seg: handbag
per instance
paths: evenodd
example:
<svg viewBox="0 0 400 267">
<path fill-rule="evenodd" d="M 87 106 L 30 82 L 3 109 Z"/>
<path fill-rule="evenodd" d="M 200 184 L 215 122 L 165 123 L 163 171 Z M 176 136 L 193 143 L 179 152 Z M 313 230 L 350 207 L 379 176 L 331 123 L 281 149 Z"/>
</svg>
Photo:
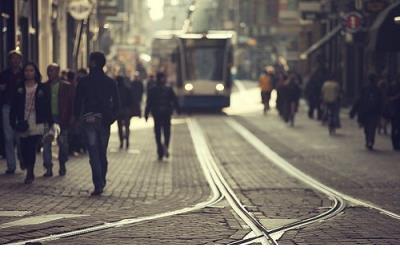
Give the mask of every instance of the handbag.
<svg viewBox="0 0 400 267">
<path fill-rule="evenodd" d="M 29 125 L 28 121 L 30 117 L 33 110 L 34 102 L 34 98 L 33 98 L 30 104 L 30 106 L 27 118 L 26 119 L 21 121 L 17 121 L 15 128 L 16 131 L 20 133 L 24 133 L 28 131 L 29 129 Z"/>
</svg>

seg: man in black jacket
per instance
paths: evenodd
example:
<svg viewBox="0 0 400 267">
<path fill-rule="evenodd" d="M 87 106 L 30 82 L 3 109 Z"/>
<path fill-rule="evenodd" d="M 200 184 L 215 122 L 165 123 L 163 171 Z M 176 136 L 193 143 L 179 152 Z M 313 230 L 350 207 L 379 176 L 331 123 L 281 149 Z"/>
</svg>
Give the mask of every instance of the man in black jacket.
<svg viewBox="0 0 400 267">
<path fill-rule="evenodd" d="M 350 113 L 350 117 L 353 118 L 358 114 L 358 122 L 364 129 L 365 136 L 366 146 L 368 150 L 373 150 L 375 139 L 376 130 L 378 125 L 379 118 L 381 117 L 382 111 L 382 94 L 377 85 L 377 74 L 370 74 L 368 77 L 369 84 L 363 88 L 360 96 L 355 103 Z"/>
<path fill-rule="evenodd" d="M 106 60 L 104 54 L 100 52 L 95 52 L 90 55 L 89 62 L 90 74 L 79 82 L 75 101 L 75 117 L 79 119 L 86 134 L 87 148 L 89 153 L 90 163 L 92 171 L 92 177 L 95 188 L 91 196 L 97 196 L 102 194 L 106 183 L 106 178 L 108 166 L 107 157 L 107 149 L 110 136 L 110 126 L 116 119 L 119 109 L 119 99 L 116 83 L 104 73 L 103 68 L 106 64 Z"/>
<path fill-rule="evenodd" d="M 7 161 L 7 167 L 6 174 L 14 174 L 16 169 L 15 144 L 16 139 L 15 133 L 10 124 L 10 117 L 11 105 L 18 86 L 19 86 L 23 79 L 22 66 L 21 68 L 22 58 L 22 54 L 16 50 L 12 50 L 8 55 L 9 64 L 9 68 L 0 73 L 0 113 L 2 117 L 2 126 L 5 154 Z"/>
<path fill-rule="evenodd" d="M 164 73 L 157 73 L 157 82 L 155 86 L 148 91 L 146 108 L 145 111 L 145 118 L 147 122 L 150 113 L 150 111 L 152 115 L 154 120 L 154 127 L 157 149 L 158 159 L 162 160 L 164 156 L 168 158 L 169 154 L 168 150 L 170 141 L 171 129 L 171 117 L 174 109 L 180 114 L 180 109 L 176 95 L 171 87 L 166 86 L 166 77 Z M 161 134 L 162 130 L 164 135 L 164 144 L 162 143 L 161 138 Z"/>
</svg>

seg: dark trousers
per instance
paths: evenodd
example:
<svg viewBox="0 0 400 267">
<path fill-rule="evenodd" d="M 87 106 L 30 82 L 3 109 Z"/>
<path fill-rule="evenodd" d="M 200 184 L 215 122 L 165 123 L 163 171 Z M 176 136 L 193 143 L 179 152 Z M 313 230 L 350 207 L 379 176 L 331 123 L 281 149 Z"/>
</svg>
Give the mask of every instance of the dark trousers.
<svg viewBox="0 0 400 267">
<path fill-rule="evenodd" d="M 25 165 L 29 168 L 34 166 L 36 161 L 36 150 L 39 143 L 41 139 L 41 135 L 36 135 L 34 136 L 30 136 L 22 138 L 20 138 L 20 141 L 21 155 Z"/>
<path fill-rule="evenodd" d="M 400 150 L 400 117 L 396 117 L 398 118 L 393 118 L 391 121 L 391 126 L 392 128 L 391 135 L 393 147 L 396 150 Z"/>
<path fill-rule="evenodd" d="M 157 150 L 158 156 L 162 157 L 164 153 L 164 146 L 168 148 L 169 147 L 171 131 L 171 115 L 167 114 L 161 114 L 159 115 L 154 115 L 153 114 L 155 126 L 154 124 L 155 137 L 157 146 Z M 162 136 L 162 132 L 164 136 L 164 144 L 162 142 L 161 138 Z"/>
<path fill-rule="evenodd" d="M 314 118 L 314 112 L 317 111 L 317 119 L 320 120 L 322 119 L 322 111 L 321 104 L 320 95 L 313 95 L 315 96 L 311 96 L 308 100 L 308 116 L 310 119 Z"/>
<path fill-rule="evenodd" d="M 57 139 L 57 143 L 59 147 L 58 159 L 60 164 L 60 166 L 65 164 L 68 160 L 68 154 L 69 150 L 68 141 L 68 130 L 62 128 L 60 134 Z M 52 140 L 46 140 L 43 144 L 43 163 L 45 168 L 48 169 L 52 169 L 53 165 L 52 154 Z"/>
<path fill-rule="evenodd" d="M 119 120 L 118 121 L 118 131 L 121 147 L 122 149 L 123 141 L 126 140 L 126 144 L 127 148 L 129 146 L 130 130 L 130 122 L 131 120 L 128 116 L 127 118 Z"/>
<path fill-rule="evenodd" d="M 108 168 L 107 153 L 107 149 L 109 141 L 110 135 L 110 127 L 103 126 L 97 127 L 93 126 L 86 126 L 85 130 L 87 138 L 87 149 L 89 153 L 89 156 L 92 173 L 92 180 L 96 190 L 101 190 L 105 187 L 106 183 L 106 177 Z"/>
<path fill-rule="evenodd" d="M 379 118 L 378 116 L 368 116 L 370 117 L 366 118 L 363 126 L 364 126 L 365 139 L 367 147 L 368 146 L 373 146 L 375 142 L 375 138 L 377 126 L 378 126 Z"/>
</svg>

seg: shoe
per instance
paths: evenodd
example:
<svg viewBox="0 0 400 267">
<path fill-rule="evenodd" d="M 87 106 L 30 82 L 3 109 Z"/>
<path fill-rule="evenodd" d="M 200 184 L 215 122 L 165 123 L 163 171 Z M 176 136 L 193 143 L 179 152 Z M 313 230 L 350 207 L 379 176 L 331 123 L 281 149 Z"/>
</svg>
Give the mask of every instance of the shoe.
<svg viewBox="0 0 400 267">
<path fill-rule="evenodd" d="M 99 196 L 103 193 L 103 189 L 95 189 L 91 194 L 91 196 Z"/>
<path fill-rule="evenodd" d="M 163 160 L 163 156 L 161 155 L 159 155 L 158 158 L 159 161 L 162 161 Z"/>
<path fill-rule="evenodd" d="M 34 176 L 27 176 L 24 182 L 24 184 L 28 185 L 32 184 L 35 178 Z"/>
<path fill-rule="evenodd" d="M 164 154 L 166 158 L 169 158 L 170 154 L 169 153 L 168 147 L 166 146 L 164 146 Z"/>
<path fill-rule="evenodd" d="M 65 164 L 60 164 L 60 166 L 59 175 L 63 177 L 64 176 L 66 175 L 66 168 Z"/>
<path fill-rule="evenodd" d="M 53 173 L 51 169 L 47 169 L 44 175 L 42 176 L 45 177 L 52 177 L 53 175 Z"/>
<path fill-rule="evenodd" d="M 15 174 L 15 170 L 11 170 L 10 169 L 6 170 L 5 174 L 7 175 L 11 175 Z"/>
</svg>

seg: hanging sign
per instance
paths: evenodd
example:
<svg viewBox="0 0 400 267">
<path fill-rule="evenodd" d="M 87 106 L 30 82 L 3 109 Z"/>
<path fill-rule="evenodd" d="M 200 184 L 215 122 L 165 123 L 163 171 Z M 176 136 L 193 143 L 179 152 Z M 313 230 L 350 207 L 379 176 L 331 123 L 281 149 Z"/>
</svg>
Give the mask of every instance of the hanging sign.
<svg viewBox="0 0 400 267">
<path fill-rule="evenodd" d="M 356 12 L 350 12 L 344 16 L 344 21 L 343 19 L 344 26 L 347 32 L 351 33 L 355 33 L 361 30 L 363 26 L 363 17 L 360 13 Z"/>
<path fill-rule="evenodd" d="M 76 19 L 77 20 L 83 20 L 87 19 L 90 15 L 92 11 L 93 5 L 91 1 L 87 0 L 70 0 L 68 6 L 68 11 L 72 17 Z"/>
</svg>

